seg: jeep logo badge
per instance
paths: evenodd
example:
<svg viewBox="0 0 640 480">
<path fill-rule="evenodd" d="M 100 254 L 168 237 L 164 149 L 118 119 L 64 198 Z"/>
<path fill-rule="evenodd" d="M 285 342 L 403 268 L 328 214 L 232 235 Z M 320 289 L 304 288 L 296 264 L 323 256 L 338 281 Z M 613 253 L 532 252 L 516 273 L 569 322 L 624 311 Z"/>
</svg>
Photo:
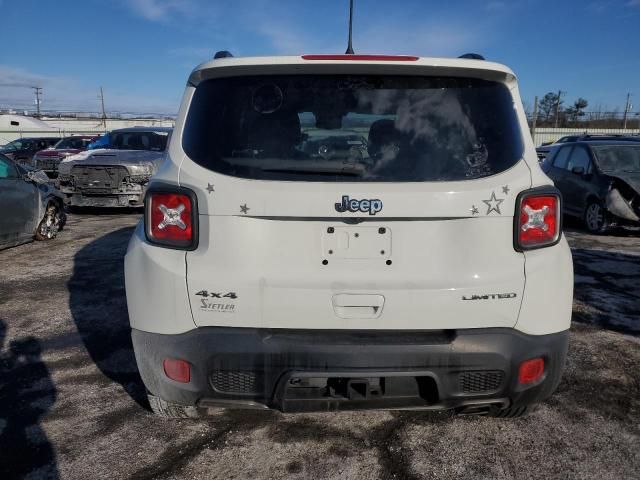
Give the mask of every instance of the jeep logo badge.
<svg viewBox="0 0 640 480">
<path fill-rule="evenodd" d="M 381 200 L 377 199 L 364 199 L 362 200 L 350 199 L 348 195 L 342 195 L 342 203 L 335 203 L 335 207 L 336 211 L 342 213 L 347 211 L 354 212 L 366 212 L 370 215 L 374 215 L 378 212 L 382 210 L 383 204 Z"/>
</svg>

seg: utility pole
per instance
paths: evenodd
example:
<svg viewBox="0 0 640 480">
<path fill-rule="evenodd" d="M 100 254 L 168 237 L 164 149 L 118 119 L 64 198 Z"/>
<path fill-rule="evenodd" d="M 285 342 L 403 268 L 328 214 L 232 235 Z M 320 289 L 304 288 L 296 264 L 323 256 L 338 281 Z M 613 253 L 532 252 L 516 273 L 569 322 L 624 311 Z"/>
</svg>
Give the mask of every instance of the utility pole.
<svg viewBox="0 0 640 480">
<path fill-rule="evenodd" d="M 623 119 L 623 129 L 627 129 L 627 116 L 629 112 L 630 112 L 632 107 L 631 106 L 630 99 L 631 95 L 629 92 L 627 95 L 624 112 Z"/>
<path fill-rule="evenodd" d="M 536 127 L 538 112 L 538 98 L 536 95 L 534 98 L 534 107 L 532 120 L 531 133 L 532 138 L 535 144 Z"/>
<path fill-rule="evenodd" d="M 561 97 L 565 92 L 559 90 L 557 95 L 557 99 L 555 111 L 555 128 L 558 128 L 559 114 L 559 110 Z"/>
<path fill-rule="evenodd" d="M 104 88 L 100 87 L 100 93 L 99 97 L 101 101 L 102 117 L 103 128 L 106 130 L 106 116 L 105 112 L 104 101 L 103 89 Z"/>
<path fill-rule="evenodd" d="M 41 116 L 40 111 L 40 96 L 42 91 L 42 87 L 33 86 L 32 89 L 34 90 L 36 98 L 36 108 L 37 114 L 35 115 L 39 118 Z"/>
</svg>

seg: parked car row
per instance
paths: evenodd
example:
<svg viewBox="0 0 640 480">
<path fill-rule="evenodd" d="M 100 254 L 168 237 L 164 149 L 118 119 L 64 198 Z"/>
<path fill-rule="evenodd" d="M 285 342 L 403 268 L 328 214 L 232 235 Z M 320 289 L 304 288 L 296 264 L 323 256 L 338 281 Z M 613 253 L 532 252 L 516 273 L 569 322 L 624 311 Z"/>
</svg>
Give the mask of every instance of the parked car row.
<svg viewBox="0 0 640 480">
<path fill-rule="evenodd" d="M 0 153 L 10 159 L 17 161 L 18 163 L 30 165 L 34 156 L 40 151 L 56 145 L 61 140 L 60 137 L 36 137 L 32 138 L 21 138 L 8 143 L 0 148 Z"/>
<path fill-rule="evenodd" d="M 57 142 L 53 147 L 39 151 L 33 156 L 33 166 L 44 171 L 50 177 L 54 179 L 57 175 L 58 164 L 65 158 L 88 149 L 86 148 L 99 137 L 93 136 L 77 135 L 64 138 Z"/>
<path fill-rule="evenodd" d="M 42 139 L 22 139 L 12 142 L 3 149 L 9 154 L 0 153 L 0 211 L 4 212 L 0 219 L 0 249 L 35 240 L 53 239 L 64 224 L 66 207 L 142 207 L 148 182 L 163 162 L 172 128 L 155 128 L 135 127 L 112 131 L 102 136 L 73 136 L 60 139 L 51 148 L 35 151 L 32 145 L 43 146 Z"/>
</svg>

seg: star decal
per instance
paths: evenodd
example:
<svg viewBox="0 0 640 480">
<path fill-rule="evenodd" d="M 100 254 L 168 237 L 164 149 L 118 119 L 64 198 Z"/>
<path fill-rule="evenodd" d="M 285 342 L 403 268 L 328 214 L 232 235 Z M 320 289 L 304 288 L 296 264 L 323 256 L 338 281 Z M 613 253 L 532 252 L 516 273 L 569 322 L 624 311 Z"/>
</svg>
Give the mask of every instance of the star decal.
<svg viewBox="0 0 640 480">
<path fill-rule="evenodd" d="M 505 195 L 509 195 L 508 194 L 510 190 L 509 186 L 507 185 L 506 185 L 502 187 L 502 191 Z"/>
<path fill-rule="evenodd" d="M 493 211 L 500 215 L 501 213 L 500 208 L 500 204 L 505 200 L 503 199 L 497 199 L 495 195 L 495 192 L 492 192 L 490 199 L 486 200 L 482 200 L 482 202 L 486 204 L 488 208 L 486 215 L 488 215 Z"/>
<path fill-rule="evenodd" d="M 472 205 L 472 208 L 470 210 L 471 214 L 474 215 L 478 215 L 479 213 L 479 212 L 478 208 L 474 205 Z"/>
<path fill-rule="evenodd" d="M 208 185 L 206 189 L 208 192 L 210 194 L 215 191 L 214 189 L 214 185 L 209 183 L 208 184 Z"/>
<path fill-rule="evenodd" d="M 249 209 L 249 207 L 245 204 L 240 206 L 241 213 L 247 214 Z"/>
</svg>

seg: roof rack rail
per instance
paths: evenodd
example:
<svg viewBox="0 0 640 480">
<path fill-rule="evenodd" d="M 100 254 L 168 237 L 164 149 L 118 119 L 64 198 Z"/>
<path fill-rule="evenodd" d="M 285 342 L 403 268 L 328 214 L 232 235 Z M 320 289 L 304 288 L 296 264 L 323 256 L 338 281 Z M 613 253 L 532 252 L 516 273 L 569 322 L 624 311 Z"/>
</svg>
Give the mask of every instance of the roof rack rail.
<svg viewBox="0 0 640 480">
<path fill-rule="evenodd" d="M 485 57 L 479 54 L 475 53 L 466 53 L 460 56 L 457 58 L 466 59 L 485 60 Z"/>
<path fill-rule="evenodd" d="M 228 51 L 226 50 L 220 50 L 222 51 L 217 51 L 214 56 L 214 59 L 229 58 L 234 56 Z"/>
</svg>

